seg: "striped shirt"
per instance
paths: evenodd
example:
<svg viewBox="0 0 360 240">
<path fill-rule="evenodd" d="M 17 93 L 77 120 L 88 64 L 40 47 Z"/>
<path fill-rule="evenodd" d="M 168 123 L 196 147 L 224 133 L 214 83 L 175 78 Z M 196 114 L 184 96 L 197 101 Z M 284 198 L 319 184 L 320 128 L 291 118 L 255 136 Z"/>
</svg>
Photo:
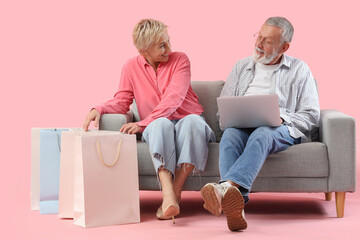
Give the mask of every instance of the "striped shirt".
<svg viewBox="0 0 360 240">
<path fill-rule="evenodd" d="M 284 119 L 284 123 L 288 128 L 291 136 L 295 138 L 301 138 L 301 142 L 311 141 L 311 131 L 319 126 L 320 111 L 318 95 L 316 83 L 308 66 L 301 60 L 283 54 L 281 61 L 277 69 L 273 73 L 270 78 L 270 89 L 269 94 L 277 94 L 279 98 L 280 117 Z M 255 72 L 255 63 L 251 56 L 238 61 L 235 65 L 225 83 L 220 96 L 243 96 L 254 78 Z"/>
</svg>

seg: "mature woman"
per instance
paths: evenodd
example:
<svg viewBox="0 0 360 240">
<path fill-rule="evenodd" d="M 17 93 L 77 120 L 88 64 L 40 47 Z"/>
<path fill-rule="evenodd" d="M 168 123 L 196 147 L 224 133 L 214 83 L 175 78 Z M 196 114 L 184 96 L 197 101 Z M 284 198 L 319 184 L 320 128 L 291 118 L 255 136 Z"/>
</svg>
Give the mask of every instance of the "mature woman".
<svg viewBox="0 0 360 240">
<path fill-rule="evenodd" d="M 123 125 L 119 131 L 130 134 L 142 133 L 143 140 L 148 144 L 156 172 L 162 188 L 163 201 L 156 214 L 159 219 L 172 219 L 180 213 L 179 204 L 184 183 L 189 174 L 193 171 L 204 171 L 208 154 L 208 142 L 214 140 L 214 133 L 202 117 L 203 107 L 198 103 L 198 98 L 191 88 L 190 81 L 190 61 L 184 53 L 178 52 L 172 52 L 166 25 L 159 21 L 151 19 L 143 19 L 133 29 L 133 42 L 140 55 L 128 60 L 123 67 L 118 91 L 111 100 L 94 108 L 87 116 L 83 126 L 86 131 L 91 121 L 95 121 L 96 128 L 102 113 L 118 113 L 125 114 L 135 97 L 141 121 Z"/>
</svg>

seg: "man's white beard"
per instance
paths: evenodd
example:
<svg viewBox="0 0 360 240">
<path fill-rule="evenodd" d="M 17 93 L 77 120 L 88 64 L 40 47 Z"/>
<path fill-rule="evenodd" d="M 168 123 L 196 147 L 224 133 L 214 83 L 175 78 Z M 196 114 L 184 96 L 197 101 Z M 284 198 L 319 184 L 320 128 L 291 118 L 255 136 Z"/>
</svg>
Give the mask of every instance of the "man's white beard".
<svg viewBox="0 0 360 240">
<path fill-rule="evenodd" d="M 259 49 L 260 48 L 255 47 L 253 51 L 253 53 L 252 57 L 255 62 L 264 64 L 268 64 L 274 60 L 278 55 L 279 54 L 278 50 L 274 51 L 271 55 L 266 56 L 263 50 Z M 260 57 L 260 55 L 255 51 L 258 51 L 262 53 L 264 53 L 262 57 Z"/>
</svg>

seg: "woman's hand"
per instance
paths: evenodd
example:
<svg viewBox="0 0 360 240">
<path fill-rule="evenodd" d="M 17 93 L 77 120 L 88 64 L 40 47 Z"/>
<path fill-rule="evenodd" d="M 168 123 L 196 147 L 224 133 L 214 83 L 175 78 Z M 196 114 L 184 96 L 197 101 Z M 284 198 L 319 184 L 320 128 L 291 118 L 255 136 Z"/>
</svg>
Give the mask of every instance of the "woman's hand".
<svg viewBox="0 0 360 240">
<path fill-rule="evenodd" d="M 94 126 L 97 127 L 99 126 L 99 122 L 100 116 L 99 112 L 95 109 L 92 109 L 86 117 L 85 121 L 84 122 L 83 127 L 84 131 L 87 131 L 89 126 L 92 120 L 93 122 L 94 120 Z"/>
<path fill-rule="evenodd" d="M 142 128 L 142 127 L 135 123 L 129 123 L 125 124 L 121 127 L 120 132 L 131 134 L 135 134 L 141 132 Z"/>
</svg>

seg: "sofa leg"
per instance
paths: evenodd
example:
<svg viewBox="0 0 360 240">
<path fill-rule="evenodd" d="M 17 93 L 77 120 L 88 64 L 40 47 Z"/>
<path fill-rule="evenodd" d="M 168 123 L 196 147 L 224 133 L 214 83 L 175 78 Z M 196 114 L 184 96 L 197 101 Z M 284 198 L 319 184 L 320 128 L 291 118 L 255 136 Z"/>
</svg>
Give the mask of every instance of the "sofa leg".
<svg viewBox="0 0 360 240">
<path fill-rule="evenodd" d="M 325 200 L 327 201 L 331 201 L 332 199 L 332 192 L 326 192 L 325 195 Z"/>
<path fill-rule="evenodd" d="M 344 215 L 345 199 L 345 192 L 336 192 L 335 194 L 336 204 L 337 216 L 338 218 L 342 218 Z"/>
</svg>

